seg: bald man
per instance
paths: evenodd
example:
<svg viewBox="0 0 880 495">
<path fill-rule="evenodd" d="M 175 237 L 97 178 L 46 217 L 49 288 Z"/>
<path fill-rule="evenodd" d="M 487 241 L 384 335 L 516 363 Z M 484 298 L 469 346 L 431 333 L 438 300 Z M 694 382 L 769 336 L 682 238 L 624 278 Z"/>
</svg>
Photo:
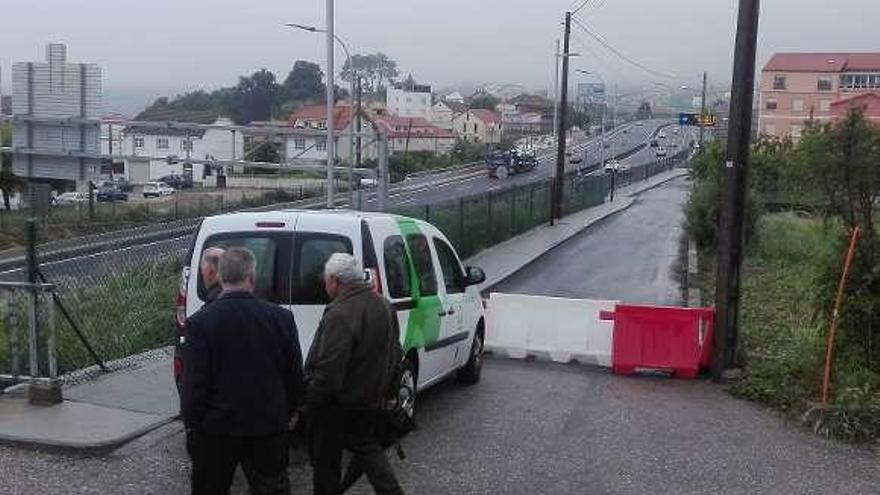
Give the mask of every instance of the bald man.
<svg viewBox="0 0 880 495">
<path fill-rule="evenodd" d="M 202 255 L 202 259 L 200 265 L 200 273 L 206 292 L 204 299 L 206 303 L 210 303 L 217 299 L 222 292 L 222 287 L 220 283 L 219 270 L 219 262 L 225 250 L 218 247 L 212 247 L 205 250 Z"/>
</svg>

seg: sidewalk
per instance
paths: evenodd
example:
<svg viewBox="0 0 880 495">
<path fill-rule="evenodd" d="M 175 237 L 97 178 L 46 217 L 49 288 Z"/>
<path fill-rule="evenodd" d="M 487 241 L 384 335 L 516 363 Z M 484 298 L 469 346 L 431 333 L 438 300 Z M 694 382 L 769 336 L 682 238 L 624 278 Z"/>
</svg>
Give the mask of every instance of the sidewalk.
<svg viewBox="0 0 880 495">
<path fill-rule="evenodd" d="M 65 387 L 63 393 L 65 400 L 62 404 L 46 407 L 29 405 L 26 398 L 0 395 L 0 443 L 39 447 L 50 447 L 81 451 L 108 451 L 176 419 L 179 411 L 178 397 L 172 376 L 172 353 L 169 347 L 122 360 L 128 363 L 118 371 L 98 375 L 93 379 Z M 479 289 L 487 290 L 556 246 L 594 224 L 631 206 L 639 193 L 686 174 L 685 169 L 675 169 L 618 190 L 614 201 L 565 217 L 554 226 L 542 226 L 484 251 L 465 261 L 470 265 L 480 266 L 487 273 L 487 280 Z"/>
<path fill-rule="evenodd" d="M 30 405 L 26 397 L 0 396 L 0 443 L 81 451 L 107 451 L 174 420 L 179 412 L 178 398 L 172 375 L 172 350 L 168 348 L 149 352 L 128 361 L 134 361 L 139 364 L 98 376 L 81 384 L 65 386 L 63 391 L 64 401 L 59 405 L 48 407 Z"/>
<path fill-rule="evenodd" d="M 482 291 L 488 290 L 555 247 L 589 227 L 632 206 L 637 195 L 676 178 L 687 175 L 687 169 L 676 169 L 661 173 L 644 181 L 635 183 L 617 190 L 614 202 L 607 202 L 562 218 L 553 226 L 546 224 L 485 250 L 466 260 L 464 264 L 481 267 L 488 278 L 478 287 Z"/>
</svg>

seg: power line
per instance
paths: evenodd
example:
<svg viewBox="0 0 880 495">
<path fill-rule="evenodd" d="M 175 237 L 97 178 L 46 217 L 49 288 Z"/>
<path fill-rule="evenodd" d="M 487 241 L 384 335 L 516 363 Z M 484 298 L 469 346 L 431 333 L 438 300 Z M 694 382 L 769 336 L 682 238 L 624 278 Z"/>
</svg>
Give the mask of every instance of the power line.
<svg viewBox="0 0 880 495">
<path fill-rule="evenodd" d="M 591 0 L 583 0 L 583 2 L 576 8 L 571 12 L 572 16 L 576 14 L 587 5 L 590 1 Z"/>
<path fill-rule="evenodd" d="M 573 18 L 575 24 L 589 36 L 595 40 L 622 60 L 650 74 L 661 77 L 671 79 L 677 79 L 674 75 L 655 70 L 627 56 L 612 46 L 597 34 L 591 31 L 586 25 L 576 18 Z"/>
</svg>

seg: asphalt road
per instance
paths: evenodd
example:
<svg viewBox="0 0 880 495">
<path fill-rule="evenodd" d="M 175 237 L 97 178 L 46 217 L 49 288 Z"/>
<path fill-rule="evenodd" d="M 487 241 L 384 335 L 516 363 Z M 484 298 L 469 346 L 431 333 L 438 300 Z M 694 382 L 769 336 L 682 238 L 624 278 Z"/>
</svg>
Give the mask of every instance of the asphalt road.
<svg viewBox="0 0 880 495">
<path fill-rule="evenodd" d="M 876 494 L 880 481 L 877 453 L 822 439 L 752 404 L 732 398 L 719 387 L 700 381 L 621 377 L 585 366 L 488 358 L 481 383 L 469 388 L 446 382 L 420 395 L 419 429 L 404 440 L 407 460 L 392 459 L 406 494 L 573 494 L 833 494 Z M 189 470 L 181 424 L 175 423 L 141 438 L 111 454 L 94 457 L 55 454 L 0 447 L 0 494 L 187 494 Z M 299 451 L 293 457 L 293 493 L 311 493 L 305 456 Z M 239 471 L 233 494 L 245 494 L 246 489 Z M 367 494 L 372 491 L 362 483 L 350 493 Z"/>
<path fill-rule="evenodd" d="M 626 302 L 668 305 L 681 303 L 680 282 L 673 268 L 678 259 L 683 217 L 682 207 L 686 200 L 689 184 L 684 178 L 679 178 L 640 195 L 632 207 L 583 232 L 546 254 L 530 265 L 493 288 L 493 292 L 502 292 L 561 297 L 621 300 Z"/>
</svg>

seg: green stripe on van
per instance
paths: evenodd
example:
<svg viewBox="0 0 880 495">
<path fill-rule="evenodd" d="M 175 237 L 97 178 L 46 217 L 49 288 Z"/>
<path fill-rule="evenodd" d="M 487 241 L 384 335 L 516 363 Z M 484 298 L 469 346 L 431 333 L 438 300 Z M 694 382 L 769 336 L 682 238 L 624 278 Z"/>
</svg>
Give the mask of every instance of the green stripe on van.
<svg viewBox="0 0 880 495">
<path fill-rule="evenodd" d="M 408 236 L 414 234 L 423 234 L 414 220 L 400 216 L 396 220 L 399 229 L 405 240 L 406 249 L 410 259 L 410 268 L 412 295 L 415 303 L 414 307 L 409 313 L 404 344 L 404 351 L 421 348 L 434 343 L 439 339 L 441 324 L 439 313 L 443 306 L 438 295 L 422 296 L 422 289 L 415 265 L 413 261 L 413 254 L 409 244 Z"/>
</svg>

